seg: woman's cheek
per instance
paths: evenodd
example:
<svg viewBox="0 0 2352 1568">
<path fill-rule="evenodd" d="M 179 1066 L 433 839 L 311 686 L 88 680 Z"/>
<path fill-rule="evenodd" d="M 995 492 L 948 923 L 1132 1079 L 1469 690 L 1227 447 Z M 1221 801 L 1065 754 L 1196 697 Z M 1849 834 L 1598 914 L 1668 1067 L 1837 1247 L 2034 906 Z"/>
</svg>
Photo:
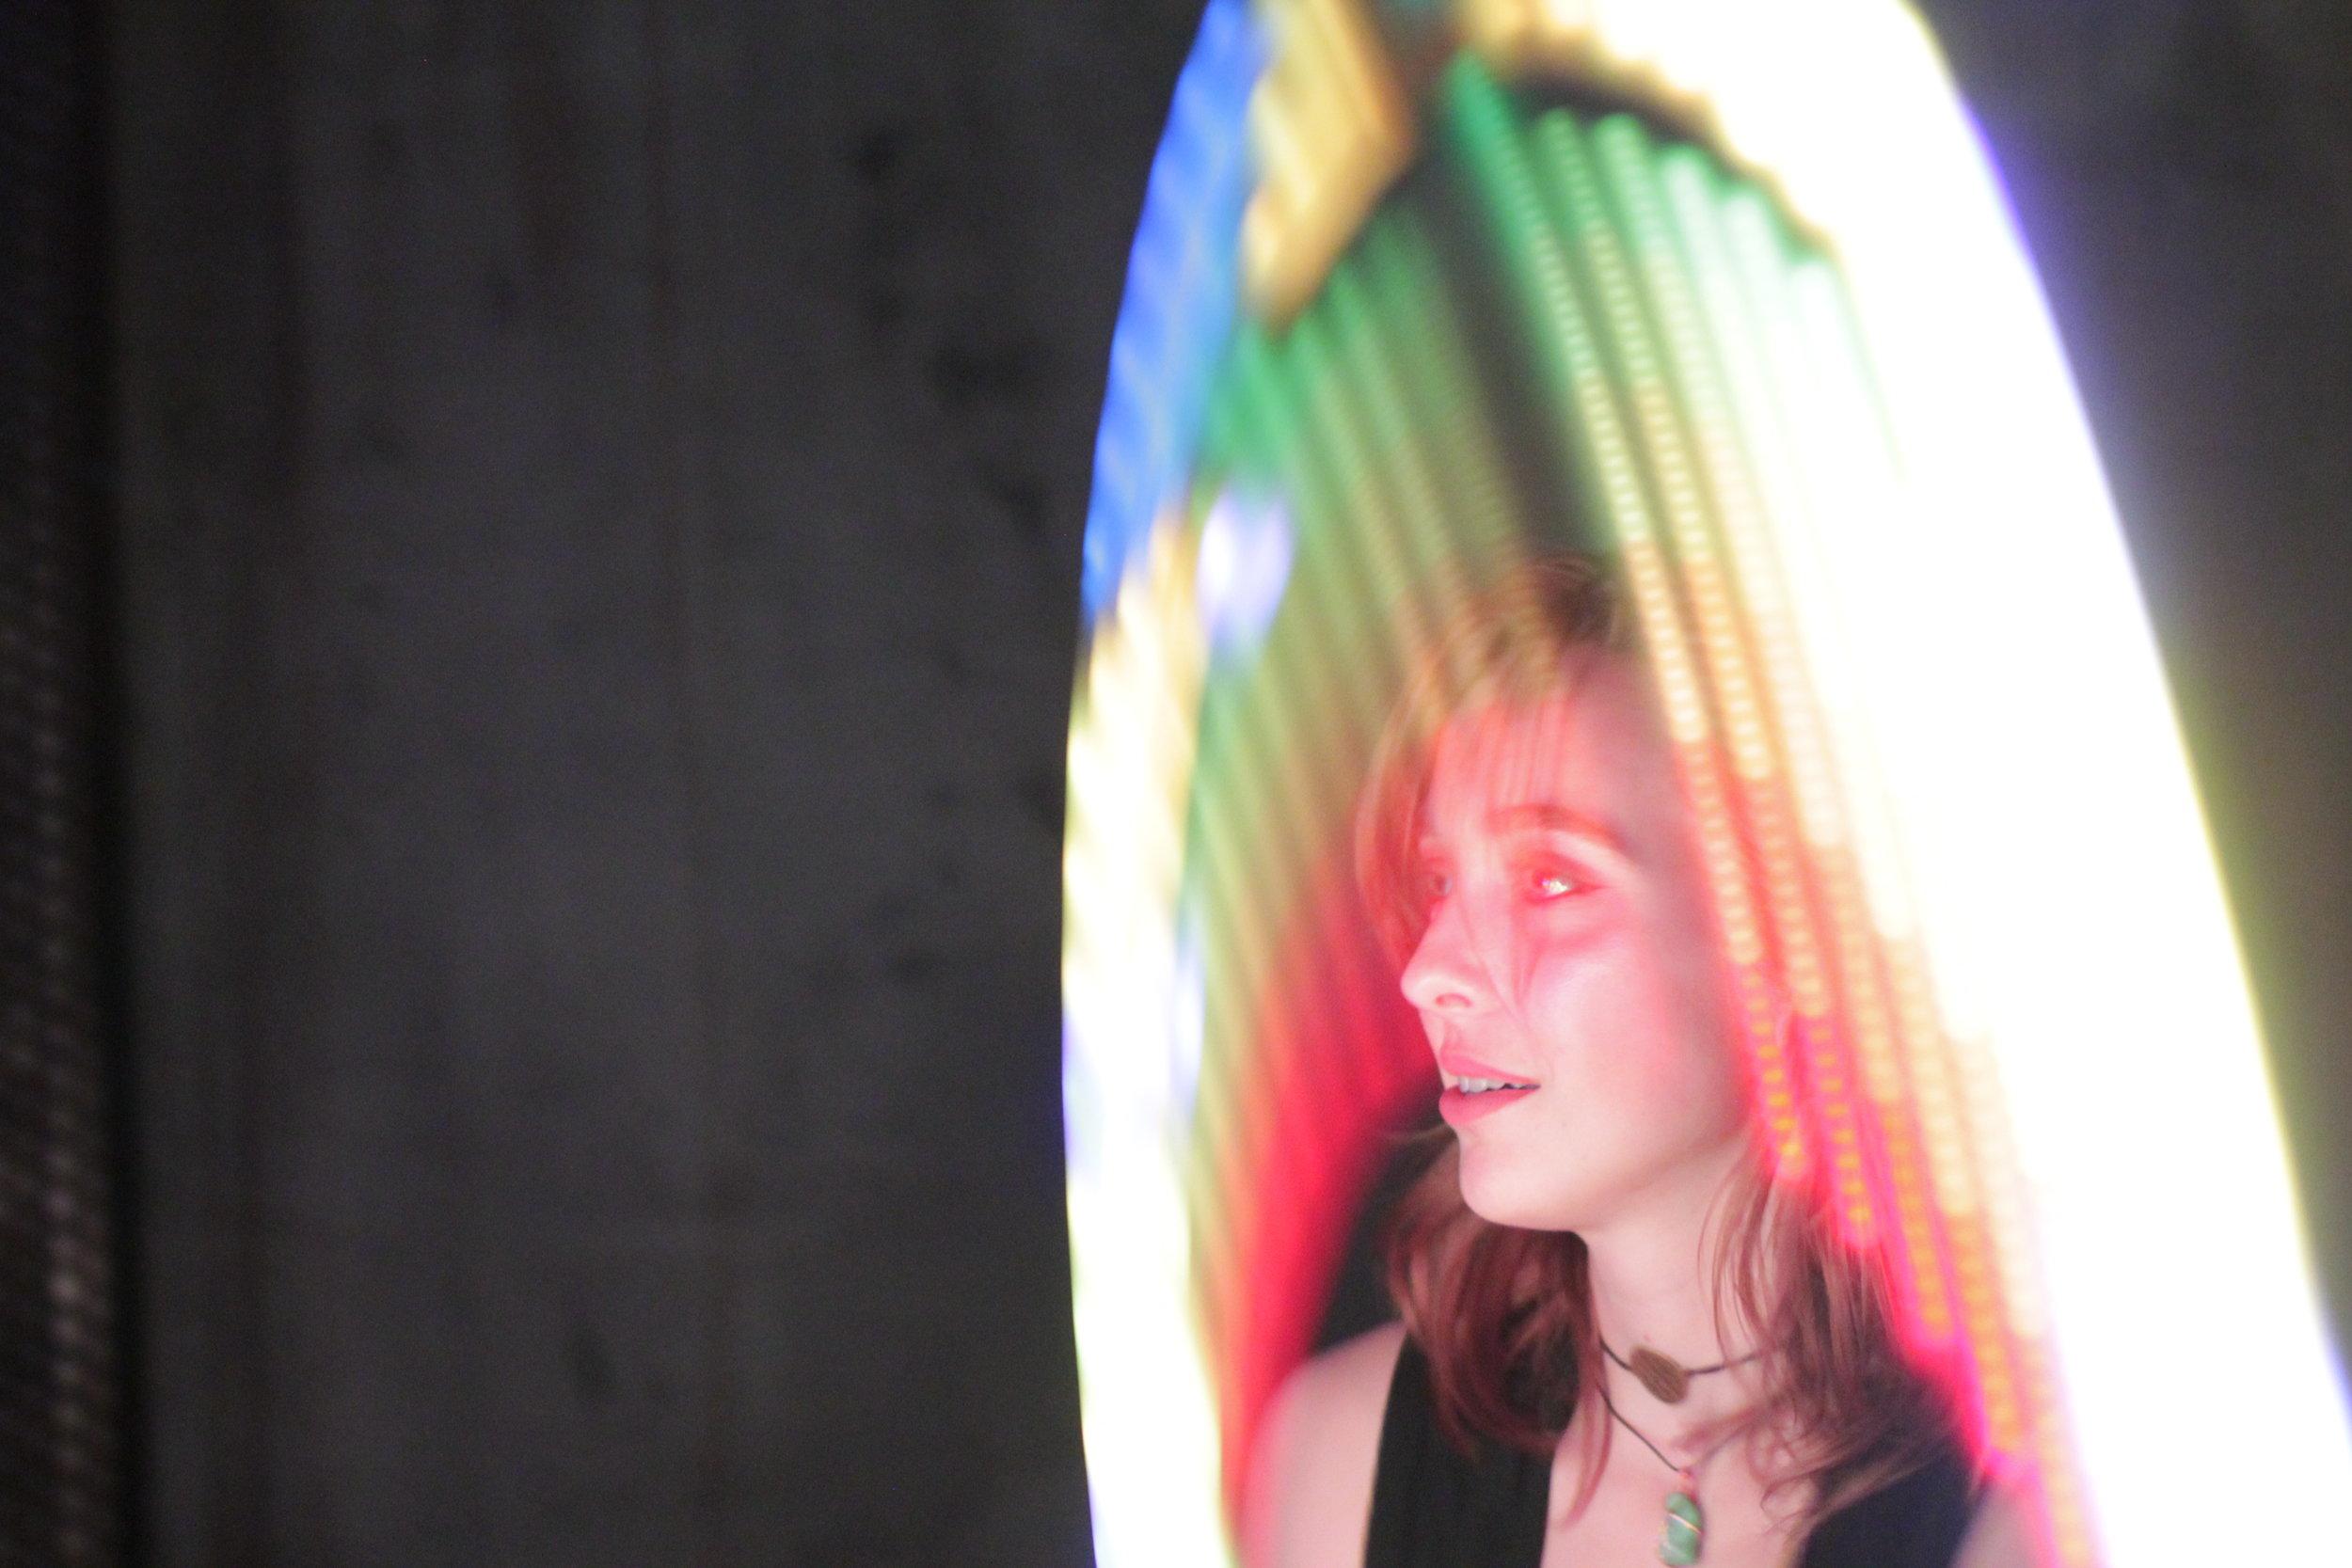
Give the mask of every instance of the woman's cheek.
<svg viewBox="0 0 2352 1568">
<path fill-rule="evenodd" d="M 1579 1079 L 1587 1093 L 1605 1101 L 1641 1092 L 1651 1084 L 1669 1088 L 1678 1076 L 1669 1067 L 1668 1035 L 1661 1033 L 1667 1013 L 1654 990 L 1616 955 L 1586 953 L 1577 964 L 1565 966 L 1553 981 L 1538 990 L 1529 1011 L 1555 1073 Z"/>
</svg>

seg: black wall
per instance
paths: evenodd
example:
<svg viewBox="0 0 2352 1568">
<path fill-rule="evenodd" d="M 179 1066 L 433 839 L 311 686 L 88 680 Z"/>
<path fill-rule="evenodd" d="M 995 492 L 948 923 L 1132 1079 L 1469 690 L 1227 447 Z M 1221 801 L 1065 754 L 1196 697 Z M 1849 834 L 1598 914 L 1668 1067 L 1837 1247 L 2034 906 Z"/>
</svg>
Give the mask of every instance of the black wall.
<svg viewBox="0 0 2352 1568">
<path fill-rule="evenodd" d="M 106 678 L 104 436 L 110 415 L 103 343 L 105 319 L 101 42 L 89 10 L 62 0 L 21 0 L 0 8 L 0 1563 L 105 1568 L 119 1560 L 123 1499 L 115 1176 L 107 1079 L 119 1055 L 103 1006 L 108 871 Z"/>
<path fill-rule="evenodd" d="M 188 4 L 112 8 L 115 351 L 142 1522 L 148 1559 L 178 1566 L 1070 1563 L 1087 1560 L 1059 1171 L 1057 963 L 1061 743 L 1074 649 L 1077 551 L 1106 345 L 1150 154 L 1197 14 L 1192 0 L 822 4 Z M 2352 1101 L 2343 954 L 2352 950 L 2352 739 L 2342 642 L 2351 585 L 2351 42 L 2334 7 L 1947 0 L 1931 8 L 2007 171 L 2108 461 L 2212 810 L 2323 1228 L 2352 1215 L 2352 1159 L 2327 1137 Z"/>
</svg>

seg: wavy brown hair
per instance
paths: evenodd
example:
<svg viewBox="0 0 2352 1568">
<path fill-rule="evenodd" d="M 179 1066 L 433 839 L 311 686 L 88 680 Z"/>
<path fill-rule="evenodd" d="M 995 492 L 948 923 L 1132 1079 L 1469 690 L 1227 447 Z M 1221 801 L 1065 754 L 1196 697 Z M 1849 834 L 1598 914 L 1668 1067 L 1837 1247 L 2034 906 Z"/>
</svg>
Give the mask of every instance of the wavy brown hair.
<svg viewBox="0 0 2352 1568">
<path fill-rule="evenodd" d="M 1961 1441 L 1936 1370 L 1913 1361 L 1900 1347 L 1890 1262 L 1882 1248 L 1845 1240 L 1820 1188 L 1776 1181 L 1767 1175 L 1761 1144 L 1717 1200 L 1711 1257 L 1718 1337 L 1726 1345 L 1745 1339 L 1776 1350 L 1770 1392 L 1750 1431 L 1771 1444 L 1772 1492 L 1813 1482 L 1806 1526 L 1833 1508 L 1890 1483 Z M 1428 1359 L 1441 1427 L 1465 1449 L 1483 1437 L 1538 1453 L 1555 1447 L 1601 1364 L 1581 1237 L 1493 1225 L 1469 1211 L 1459 1190 L 1457 1144 L 1441 1126 L 1425 1137 L 1432 1159 L 1387 1221 L 1388 1282 L 1407 1329 Z M 1620 587 L 1594 558 L 1564 553 L 1517 563 L 1437 621 L 1378 743 L 1356 819 L 1358 881 L 1390 956 L 1401 968 L 1421 939 L 1425 907 L 1413 892 L 1421 815 L 1437 739 L 1452 714 L 1479 702 L 1525 703 L 1572 687 L 1596 659 L 1642 655 Z M 1597 1422 L 1584 1495 L 1596 1484 L 1611 1424 Z"/>
</svg>

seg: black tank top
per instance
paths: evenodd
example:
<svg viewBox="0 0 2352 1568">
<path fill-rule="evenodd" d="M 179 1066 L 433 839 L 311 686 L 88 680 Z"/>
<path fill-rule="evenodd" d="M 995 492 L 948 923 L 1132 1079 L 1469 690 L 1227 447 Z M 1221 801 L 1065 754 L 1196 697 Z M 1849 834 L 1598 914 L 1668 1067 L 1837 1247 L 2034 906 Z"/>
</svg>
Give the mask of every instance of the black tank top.
<svg viewBox="0 0 2352 1568">
<path fill-rule="evenodd" d="M 1385 1409 L 1377 1462 L 1365 1568 L 1538 1568 L 1545 1540 L 1551 1459 L 1488 1443 L 1467 1458 L 1439 1433 L 1425 1357 L 1409 1338 L 1403 1344 Z M 1974 1507 L 1972 1468 L 1958 1449 L 1947 1449 L 1928 1465 L 1822 1519 L 1807 1539 L 1799 1568 L 1950 1568 Z"/>
</svg>

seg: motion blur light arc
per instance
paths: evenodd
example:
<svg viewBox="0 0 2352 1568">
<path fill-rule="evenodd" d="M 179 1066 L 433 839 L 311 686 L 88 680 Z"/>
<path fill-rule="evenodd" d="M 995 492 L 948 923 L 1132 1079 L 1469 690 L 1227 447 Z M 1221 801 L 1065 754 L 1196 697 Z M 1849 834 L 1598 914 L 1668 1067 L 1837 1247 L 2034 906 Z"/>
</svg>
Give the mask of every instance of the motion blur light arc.
<svg viewBox="0 0 2352 1568">
<path fill-rule="evenodd" d="M 1898 0 L 1211 0 L 1154 164 L 1113 348 L 1087 531 L 1065 851 L 1064 1073 L 1076 1337 L 1098 1560 L 1106 1568 L 1228 1561 L 1243 1470 L 1267 1396 L 1313 1344 L 1341 1252 L 1392 1128 L 1429 1115 L 1437 1076 L 1351 890 L 1347 822 L 1374 736 L 1431 606 L 1541 549 L 1603 553 L 1623 568 L 1702 843 L 1780 1178 L 1821 1185 L 1850 1238 L 1899 1260 L 1906 1332 L 1958 1354 L 1979 1434 L 2021 1465 L 2060 1561 L 2207 1565 L 2240 1554 L 2248 1497 L 2352 1496 L 2342 1378 L 2321 1332 L 2258 1035 L 2171 710 L 2095 454 L 2003 197 L 1918 18 Z M 2201 1445 L 2203 1473 L 2180 1484 L 2173 1433 L 2259 1431 L 2262 1441 Z M 2233 1346 L 2228 1380 L 2175 1375 L 2181 1343 Z"/>
</svg>

